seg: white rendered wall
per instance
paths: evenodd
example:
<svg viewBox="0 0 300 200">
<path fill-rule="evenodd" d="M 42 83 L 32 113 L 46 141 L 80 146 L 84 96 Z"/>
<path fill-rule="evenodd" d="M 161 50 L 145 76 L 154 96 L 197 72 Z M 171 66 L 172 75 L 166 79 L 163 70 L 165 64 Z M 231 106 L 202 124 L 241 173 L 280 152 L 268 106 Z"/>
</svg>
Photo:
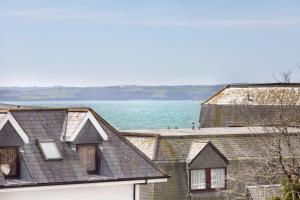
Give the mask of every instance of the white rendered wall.
<svg viewBox="0 0 300 200">
<path fill-rule="evenodd" d="M 128 184 L 124 185 L 112 185 L 96 186 L 77 188 L 61 188 L 42 190 L 25 191 L 21 191 L 1 192 L 0 197 L 1 200 L 95 200 L 99 199 L 104 200 L 133 200 L 133 184 Z"/>
</svg>

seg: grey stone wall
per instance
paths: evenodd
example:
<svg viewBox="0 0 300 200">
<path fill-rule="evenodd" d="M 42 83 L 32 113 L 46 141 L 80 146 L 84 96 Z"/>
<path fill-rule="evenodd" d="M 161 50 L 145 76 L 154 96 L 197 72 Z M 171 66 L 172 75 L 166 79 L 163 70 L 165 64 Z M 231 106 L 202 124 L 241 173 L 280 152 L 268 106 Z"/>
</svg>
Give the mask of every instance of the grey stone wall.
<svg viewBox="0 0 300 200">
<path fill-rule="evenodd" d="M 152 184 L 142 185 L 140 185 L 140 200 L 155 200 L 154 195 L 154 185 L 155 185 L 153 182 Z"/>
<path fill-rule="evenodd" d="M 189 199 L 188 194 L 188 186 L 186 172 L 186 164 L 183 162 L 172 162 L 168 163 L 157 163 L 162 169 L 168 173 L 171 177 L 166 183 L 156 183 L 154 186 L 155 191 L 154 196 L 154 200 L 187 200 Z"/>
</svg>

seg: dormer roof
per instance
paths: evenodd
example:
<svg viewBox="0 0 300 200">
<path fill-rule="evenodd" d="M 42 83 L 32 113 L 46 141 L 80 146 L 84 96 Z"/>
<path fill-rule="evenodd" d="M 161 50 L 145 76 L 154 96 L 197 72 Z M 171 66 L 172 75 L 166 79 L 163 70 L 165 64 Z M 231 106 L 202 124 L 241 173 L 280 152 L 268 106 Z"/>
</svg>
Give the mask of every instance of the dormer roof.
<svg viewBox="0 0 300 200">
<path fill-rule="evenodd" d="M 16 120 L 15 119 L 11 113 L 9 112 L 5 113 L 4 115 L 4 113 L 0 113 L 0 132 L 4 126 L 9 122 L 10 122 L 16 131 L 22 139 L 24 143 L 28 143 L 29 141 L 29 139 L 27 135 Z"/>
<path fill-rule="evenodd" d="M 73 111 L 69 111 L 67 117 L 67 125 L 65 133 L 63 137 L 62 136 L 63 140 L 70 142 L 74 141 L 74 140 L 87 122 L 89 120 L 93 125 L 96 129 L 103 140 L 107 140 L 108 138 L 107 134 L 106 133 L 98 122 L 90 111 L 84 112 Z"/>
<path fill-rule="evenodd" d="M 198 141 L 196 140 L 192 142 L 187 156 L 186 162 L 190 165 L 199 157 L 200 157 L 202 153 L 206 148 L 210 148 L 215 154 L 227 164 L 229 163 L 228 159 L 209 141 Z M 213 159 L 212 157 L 211 159 Z"/>
<path fill-rule="evenodd" d="M 27 169 L 26 174 L 26 179 L 14 182 L 13 187 L 21 187 L 25 184 L 31 186 L 81 183 L 118 181 L 168 178 L 169 176 L 160 170 L 161 169 L 122 136 L 113 127 L 94 111 L 88 108 L 17 108 L 19 109 L 0 110 L 1 124 L 5 120 L 13 123 L 17 122 L 22 130 L 27 135 L 28 139 L 23 135 L 24 140 L 28 142 L 21 146 L 20 150 L 22 166 Z M 97 175 L 90 176 L 82 165 L 75 146 L 79 141 L 75 145 L 72 141 L 79 133 L 81 137 L 89 132 L 89 128 L 93 128 L 92 133 L 96 130 L 102 138 L 99 148 L 101 152 L 101 160 L 105 160 L 104 166 L 100 168 L 101 172 Z M 48 140 L 51 139 L 57 147 L 63 159 L 60 160 L 46 161 L 40 151 L 37 141 Z M 10 180 L 2 180 L 0 175 L 0 188 L 12 187 Z M 61 140 L 66 134 L 68 141 Z M 88 122 L 88 126 L 84 125 Z M 81 126 L 86 128 L 81 129 Z"/>
</svg>

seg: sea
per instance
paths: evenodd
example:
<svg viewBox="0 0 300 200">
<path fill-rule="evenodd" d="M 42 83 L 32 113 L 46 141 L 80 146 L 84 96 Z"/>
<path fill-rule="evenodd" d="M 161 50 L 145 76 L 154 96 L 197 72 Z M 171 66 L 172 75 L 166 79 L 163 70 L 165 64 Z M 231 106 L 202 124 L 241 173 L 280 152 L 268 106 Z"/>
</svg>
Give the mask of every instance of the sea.
<svg viewBox="0 0 300 200">
<path fill-rule="evenodd" d="M 107 121 L 119 130 L 143 130 L 160 129 L 191 128 L 194 121 L 195 127 L 199 127 L 199 118 L 201 105 L 201 101 L 183 100 L 178 101 L 174 100 L 153 101 L 149 100 L 135 100 L 133 101 L 2 101 L 1 103 L 20 105 L 27 105 L 51 107 L 91 107 Z"/>
</svg>

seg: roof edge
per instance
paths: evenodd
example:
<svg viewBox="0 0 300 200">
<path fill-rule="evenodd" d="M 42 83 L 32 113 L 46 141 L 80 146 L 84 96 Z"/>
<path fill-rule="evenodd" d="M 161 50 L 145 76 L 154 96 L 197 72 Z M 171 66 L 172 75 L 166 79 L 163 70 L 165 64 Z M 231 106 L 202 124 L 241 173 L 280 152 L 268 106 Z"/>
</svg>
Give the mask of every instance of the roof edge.
<svg viewBox="0 0 300 200">
<path fill-rule="evenodd" d="M 204 150 L 206 148 L 209 146 L 225 161 L 228 166 L 229 162 L 227 158 L 223 155 L 224 154 L 220 152 L 214 144 L 213 146 L 213 143 L 209 141 L 207 141 L 206 144 L 197 154 L 188 164 L 190 166 L 196 159 Z"/>
<path fill-rule="evenodd" d="M 248 83 L 242 84 L 229 84 L 219 90 L 203 102 L 200 104 L 202 105 L 206 103 L 219 94 L 223 91 L 228 88 L 239 88 L 256 87 L 300 87 L 300 83 L 296 82 L 290 83 L 285 83 L 279 82 L 277 83 L 254 83 L 246 84 Z"/>
<path fill-rule="evenodd" d="M 200 104 L 202 105 L 206 103 L 212 99 L 216 96 L 218 95 L 223 91 L 231 86 L 229 83 L 228 85 L 227 85 L 220 89 L 215 93 L 212 95 L 207 99 L 203 102 Z"/>
<path fill-rule="evenodd" d="M 103 123 L 109 128 L 111 129 L 113 133 L 117 136 L 131 148 L 138 154 L 143 158 L 144 158 L 146 162 L 147 162 L 159 172 L 164 176 L 170 176 L 164 171 L 156 164 L 149 158 L 140 150 L 134 145 L 129 141 L 121 134 L 111 125 L 96 112 L 92 109 L 90 107 L 90 111 L 93 115 L 94 113 L 95 118 L 99 120 Z"/>
<path fill-rule="evenodd" d="M 124 178 L 120 178 L 101 180 L 90 180 L 78 181 L 60 182 L 41 183 L 35 183 L 23 185 L 16 185 L 4 186 L 0 186 L 0 191 L 1 189 L 16 188 L 21 188 L 32 187 L 49 186 L 53 186 L 79 184 L 97 183 L 110 182 L 120 182 L 125 181 L 144 180 L 149 180 L 167 178 L 171 178 L 171 176 L 167 175 L 163 175 L 165 176 L 146 177 L 142 177 Z"/>
</svg>

